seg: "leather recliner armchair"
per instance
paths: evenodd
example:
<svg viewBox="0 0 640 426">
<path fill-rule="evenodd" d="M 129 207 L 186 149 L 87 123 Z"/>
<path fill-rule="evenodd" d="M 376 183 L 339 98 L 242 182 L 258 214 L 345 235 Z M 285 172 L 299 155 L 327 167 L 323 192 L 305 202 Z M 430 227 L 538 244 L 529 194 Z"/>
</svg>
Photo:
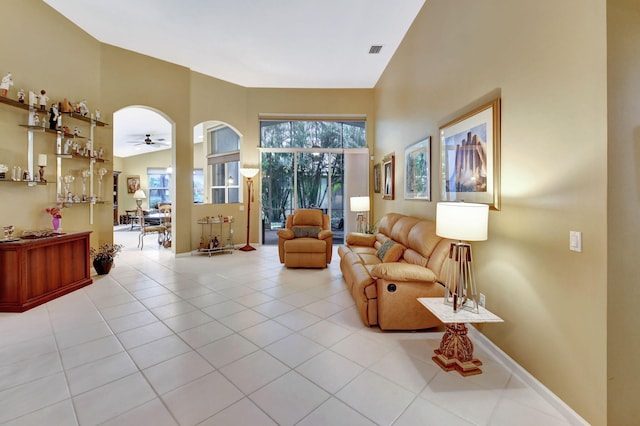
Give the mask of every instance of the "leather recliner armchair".
<svg viewBox="0 0 640 426">
<path fill-rule="evenodd" d="M 280 262 L 289 268 L 325 268 L 331 261 L 333 248 L 332 244 L 333 234 L 329 216 L 316 209 L 296 209 L 293 214 L 287 217 L 285 228 L 278 231 L 278 245 Z"/>
</svg>

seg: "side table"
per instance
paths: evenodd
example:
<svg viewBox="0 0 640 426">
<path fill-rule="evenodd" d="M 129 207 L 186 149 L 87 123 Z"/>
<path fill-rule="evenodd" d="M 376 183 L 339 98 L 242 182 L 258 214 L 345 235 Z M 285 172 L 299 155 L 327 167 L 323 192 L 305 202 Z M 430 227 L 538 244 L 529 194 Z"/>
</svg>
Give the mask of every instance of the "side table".
<svg viewBox="0 0 640 426">
<path fill-rule="evenodd" d="M 503 322 L 503 320 L 483 307 L 479 307 L 479 314 L 463 309 L 453 312 L 453 307 L 444 303 L 443 297 L 436 298 L 418 298 L 417 300 L 445 324 L 445 331 L 438 349 L 434 350 L 435 355 L 432 360 L 446 371 L 455 370 L 465 377 L 483 373 L 479 366 L 483 363 L 473 356 L 473 344 L 469 338 L 466 323 L 478 323 Z"/>
</svg>

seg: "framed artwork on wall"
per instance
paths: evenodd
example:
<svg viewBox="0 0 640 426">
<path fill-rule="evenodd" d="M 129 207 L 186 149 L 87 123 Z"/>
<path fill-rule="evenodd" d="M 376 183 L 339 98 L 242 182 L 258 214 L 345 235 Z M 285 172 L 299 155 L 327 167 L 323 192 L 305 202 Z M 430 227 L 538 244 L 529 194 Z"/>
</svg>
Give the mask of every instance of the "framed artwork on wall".
<svg viewBox="0 0 640 426">
<path fill-rule="evenodd" d="M 130 194 L 134 194 L 139 188 L 140 190 L 140 176 L 128 176 L 127 179 L 127 193 Z"/>
<path fill-rule="evenodd" d="M 500 210 L 500 128 L 501 106 L 500 97 L 490 102 L 440 127 L 441 185 L 441 195 L 443 201 L 461 201 L 488 204 L 492 210 Z"/>
<path fill-rule="evenodd" d="M 380 193 L 381 191 L 381 165 L 380 163 L 373 165 L 374 183 L 374 193 Z"/>
<path fill-rule="evenodd" d="M 395 156 L 394 154 L 393 154 L 385 156 L 382 162 L 383 180 L 383 199 L 389 200 L 393 200 L 395 192 L 394 189 Z"/>
<path fill-rule="evenodd" d="M 404 198 L 414 200 L 422 200 L 431 201 L 431 181 L 430 177 L 431 171 L 431 158 L 430 156 L 431 138 L 430 136 L 405 148 L 404 186 Z"/>
</svg>

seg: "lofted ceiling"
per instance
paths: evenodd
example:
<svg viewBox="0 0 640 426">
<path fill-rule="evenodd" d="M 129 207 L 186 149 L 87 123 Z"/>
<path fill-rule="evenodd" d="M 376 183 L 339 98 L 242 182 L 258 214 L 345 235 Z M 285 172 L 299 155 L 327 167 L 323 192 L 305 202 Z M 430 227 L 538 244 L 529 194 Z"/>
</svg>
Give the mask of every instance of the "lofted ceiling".
<svg viewBox="0 0 640 426">
<path fill-rule="evenodd" d="M 47 4 L 99 41 L 186 67 L 197 72 L 247 87 L 262 88 L 373 88 L 426 0 L 132 0 L 42 0 Z M 138 122 L 139 127 L 128 133 L 145 134 L 153 130 L 150 123 Z M 379 53 L 371 54 L 370 49 L 374 45 L 381 46 Z M 122 143 L 114 137 L 114 145 Z"/>
</svg>

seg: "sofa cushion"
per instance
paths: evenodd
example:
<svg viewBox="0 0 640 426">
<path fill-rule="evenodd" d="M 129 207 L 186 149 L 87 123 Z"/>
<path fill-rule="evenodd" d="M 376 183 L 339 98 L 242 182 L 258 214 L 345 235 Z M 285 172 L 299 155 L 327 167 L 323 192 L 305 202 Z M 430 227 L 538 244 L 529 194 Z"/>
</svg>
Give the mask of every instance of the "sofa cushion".
<svg viewBox="0 0 640 426">
<path fill-rule="evenodd" d="M 375 277 L 395 281 L 417 281 L 434 282 L 437 278 L 434 272 L 427 268 L 417 265 L 402 263 L 381 263 L 371 267 L 371 274 Z"/>
<path fill-rule="evenodd" d="M 293 226 L 293 232 L 295 238 L 317 238 L 320 231 L 322 230 L 320 226 Z"/>
<path fill-rule="evenodd" d="M 397 262 L 401 258 L 404 251 L 404 247 L 390 239 L 388 239 L 381 245 L 377 252 L 378 258 L 383 262 Z"/>
<path fill-rule="evenodd" d="M 346 238 L 346 243 L 349 245 L 363 246 L 372 247 L 375 241 L 375 235 L 371 234 L 355 233 L 349 233 Z"/>
<path fill-rule="evenodd" d="M 408 263 L 409 263 L 425 267 L 427 266 L 428 260 L 417 252 L 409 248 L 407 248 L 403 254 L 403 259 Z"/>
</svg>

